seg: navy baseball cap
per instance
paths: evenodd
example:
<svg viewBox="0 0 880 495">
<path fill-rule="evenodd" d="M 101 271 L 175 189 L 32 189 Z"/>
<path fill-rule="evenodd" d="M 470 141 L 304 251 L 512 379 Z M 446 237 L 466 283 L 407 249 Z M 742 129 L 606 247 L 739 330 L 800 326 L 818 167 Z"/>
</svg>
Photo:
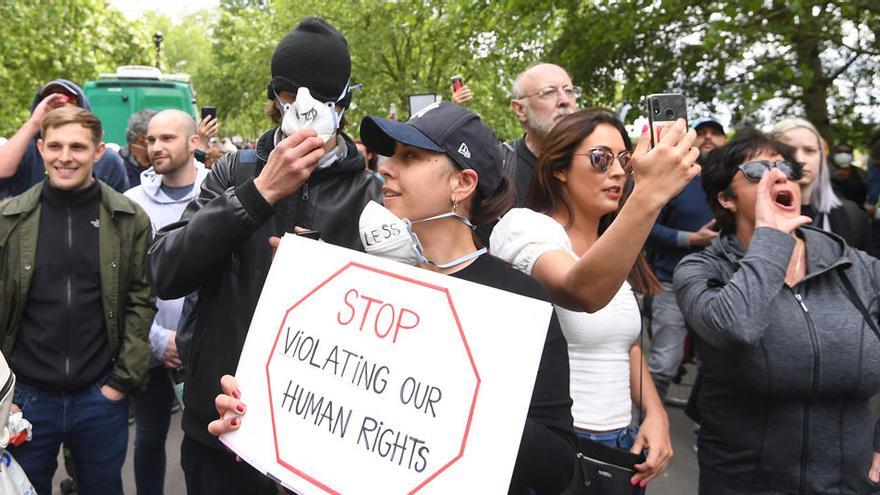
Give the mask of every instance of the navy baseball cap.
<svg viewBox="0 0 880 495">
<path fill-rule="evenodd" d="M 692 122 L 691 127 L 697 131 L 700 127 L 708 125 L 717 128 L 723 135 L 725 132 L 724 128 L 718 120 L 713 117 L 703 117 Z"/>
<path fill-rule="evenodd" d="M 396 141 L 405 145 L 436 152 L 446 153 L 460 169 L 471 169 L 478 173 L 478 190 L 485 197 L 490 196 L 499 186 L 502 177 L 501 167 L 502 157 L 496 135 L 478 116 L 462 106 L 447 102 L 438 102 L 430 105 L 417 113 L 406 123 L 367 115 L 362 121 L 360 128 L 360 136 L 366 147 L 385 156 L 393 156 Z"/>
</svg>

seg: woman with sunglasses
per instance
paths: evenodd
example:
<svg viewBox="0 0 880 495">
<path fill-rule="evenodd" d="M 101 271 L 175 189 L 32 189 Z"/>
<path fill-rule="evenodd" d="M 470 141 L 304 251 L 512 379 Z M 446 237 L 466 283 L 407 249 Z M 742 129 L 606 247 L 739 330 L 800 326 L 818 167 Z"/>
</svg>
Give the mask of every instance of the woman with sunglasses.
<svg viewBox="0 0 880 495">
<path fill-rule="evenodd" d="M 445 102 L 427 107 L 406 123 L 366 116 L 361 125 L 361 137 L 368 148 L 390 157 L 377 169 L 384 177 L 384 208 L 374 203 L 365 208 L 360 220 L 362 235 L 390 224 L 389 237 L 364 243 L 367 252 L 480 284 L 546 301 L 549 297 L 537 282 L 511 268 L 479 247 L 474 234 L 474 225 L 490 222 L 509 209 L 515 198 L 513 185 L 501 171 L 501 158 L 496 136 L 477 116 L 461 106 Z M 548 328 L 542 355 L 534 384 L 521 384 L 532 389 L 531 401 L 509 490 L 511 494 L 524 495 L 528 493 L 558 494 L 567 486 L 573 473 L 575 437 L 572 425 L 566 344 L 554 312 Z M 222 419 L 227 412 L 236 415 L 212 422 L 208 429 L 215 435 L 239 428 L 238 393 L 234 378 L 226 376 L 220 381 L 225 394 L 217 397 L 217 407 Z M 516 332 L 529 329 L 511 329 L 513 339 Z"/>
<path fill-rule="evenodd" d="M 868 400 L 880 390 L 880 333 L 877 328 L 880 261 L 846 244 L 840 237 L 806 225 L 811 219 L 801 214 L 801 170 L 790 147 L 755 131 L 740 131 L 734 140 L 710 155 L 701 180 L 722 235 L 702 252 L 686 257 L 673 272 L 676 296 L 686 320 L 694 331 L 702 365 L 702 385 L 694 392 L 702 421 L 698 436 L 701 495 L 805 493 L 866 494 L 880 490 L 880 434 Z"/>
<path fill-rule="evenodd" d="M 776 123 L 773 129 L 774 137 L 794 148 L 796 161 L 803 167 L 803 176 L 799 182 L 802 200 L 801 213 L 813 219 L 811 226 L 840 235 L 851 246 L 873 254 L 873 238 L 870 219 L 861 206 L 836 195 L 833 191 L 826 148 L 817 129 L 807 120 L 796 118 L 789 118 Z"/>
<path fill-rule="evenodd" d="M 648 448 L 648 459 L 638 467 L 630 482 L 644 486 L 664 471 L 672 455 L 667 415 L 645 364 L 639 344 L 641 317 L 635 294 L 653 293 L 660 287 L 640 253 L 652 225 L 663 205 L 683 188 L 700 170 L 694 163 L 699 151 L 691 147 L 696 135 L 681 122 L 672 127 L 650 153 L 646 133 L 634 152 L 623 124 L 612 112 L 602 109 L 586 109 L 566 116 L 556 124 L 546 141 L 523 208 L 511 210 L 494 229 L 490 244 L 493 253 L 541 282 L 552 296 L 569 348 L 574 423 L 578 436 L 635 452 Z M 631 410 L 633 401 L 646 414 L 640 428 L 631 427 Z M 634 174 L 634 188 L 627 201 L 623 200 L 629 174 Z"/>
</svg>

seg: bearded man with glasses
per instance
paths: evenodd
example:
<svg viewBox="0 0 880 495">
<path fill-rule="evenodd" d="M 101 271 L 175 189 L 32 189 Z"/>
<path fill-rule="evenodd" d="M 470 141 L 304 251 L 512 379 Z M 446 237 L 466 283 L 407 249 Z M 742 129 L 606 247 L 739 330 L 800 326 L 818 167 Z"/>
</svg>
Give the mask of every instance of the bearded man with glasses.
<svg viewBox="0 0 880 495">
<path fill-rule="evenodd" d="M 546 138 L 557 121 L 577 110 L 577 101 L 581 94 L 581 88 L 573 85 L 570 75 L 561 67 L 553 64 L 537 63 L 524 71 L 517 76 L 512 87 L 511 107 L 525 132 L 523 137 L 503 144 L 504 169 L 511 177 L 517 189 L 517 207 L 523 206 L 532 173 L 543 149 Z"/>
</svg>

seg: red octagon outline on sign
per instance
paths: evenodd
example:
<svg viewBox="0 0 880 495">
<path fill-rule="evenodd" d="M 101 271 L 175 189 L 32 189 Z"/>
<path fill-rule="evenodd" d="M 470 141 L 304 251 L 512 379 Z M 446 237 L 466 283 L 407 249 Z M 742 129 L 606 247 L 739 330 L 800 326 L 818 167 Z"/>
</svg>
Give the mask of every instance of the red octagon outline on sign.
<svg viewBox="0 0 880 495">
<path fill-rule="evenodd" d="M 285 313 L 280 325 L 279 330 L 266 363 L 266 375 L 274 444 L 277 462 L 290 471 L 328 493 L 336 495 L 342 494 L 281 459 L 274 414 L 274 405 L 272 399 L 271 379 L 269 373 L 269 367 L 284 328 L 284 324 L 292 311 L 324 286 L 350 268 L 359 268 L 442 292 L 446 297 L 476 379 L 476 384 L 460 449 L 457 455 L 445 464 L 410 491 L 410 495 L 416 493 L 462 457 L 466 446 L 475 407 L 481 383 L 481 379 L 468 344 L 452 299 L 448 289 L 400 275 L 351 261 L 318 285 L 289 308 Z"/>
</svg>

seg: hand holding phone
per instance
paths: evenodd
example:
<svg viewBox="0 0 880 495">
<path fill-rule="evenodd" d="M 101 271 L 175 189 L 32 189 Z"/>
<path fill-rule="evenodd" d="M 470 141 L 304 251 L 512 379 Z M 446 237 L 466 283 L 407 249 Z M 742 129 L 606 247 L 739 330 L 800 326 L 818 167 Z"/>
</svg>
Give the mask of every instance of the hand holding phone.
<svg viewBox="0 0 880 495">
<path fill-rule="evenodd" d="M 212 119 L 216 119 L 217 112 L 215 106 L 203 106 L 201 109 L 201 120 L 205 120 L 206 117 L 210 117 Z"/>
<path fill-rule="evenodd" d="M 646 97 L 649 124 L 633 153 L 632 163 L 635 186 L 631 198 L 645 201 L 645 207 L 658 209 L 678 194 L 700 171 L 700 166 L 695 164 L 700 151 L 693 145 L 696 138 L 696 132 L 688 127 L 686 120 L 686 107 L 684 95 L 678 94 L 657 94 Z"/>
<path fill-rule="evenodd" d="M 646 102 L 651 138 L 650 144 L 652 149 L 659 142 L 663 135 L 664 129 L 672 125 L 679 119 L 683 118 L 687 124 L 687 107 L 685 95 L 678 93 L 663 93 L 647 95 Z"/>
</svg>

